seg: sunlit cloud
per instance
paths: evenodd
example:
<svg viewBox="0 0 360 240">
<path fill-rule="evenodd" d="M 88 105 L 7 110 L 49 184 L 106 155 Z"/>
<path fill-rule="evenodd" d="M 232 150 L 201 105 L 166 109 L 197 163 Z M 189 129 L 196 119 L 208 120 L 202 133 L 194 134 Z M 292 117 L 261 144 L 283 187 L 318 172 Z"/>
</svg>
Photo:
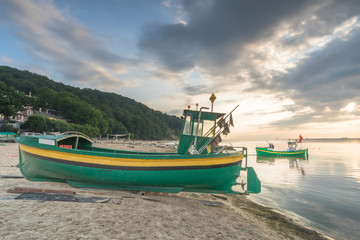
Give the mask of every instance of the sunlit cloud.
<svg viewBox="0 0 360 240">
<path fill-rule="evenodd" d="M 349 112 L 353 112 L 356 108 L 357 107 L 358 109 L 359 105 L 358 107 L 357 104 L 354 102 L 350 102 L 347 106 L 339 110 L 343 112 L 345 111 Z"/>
</svg>

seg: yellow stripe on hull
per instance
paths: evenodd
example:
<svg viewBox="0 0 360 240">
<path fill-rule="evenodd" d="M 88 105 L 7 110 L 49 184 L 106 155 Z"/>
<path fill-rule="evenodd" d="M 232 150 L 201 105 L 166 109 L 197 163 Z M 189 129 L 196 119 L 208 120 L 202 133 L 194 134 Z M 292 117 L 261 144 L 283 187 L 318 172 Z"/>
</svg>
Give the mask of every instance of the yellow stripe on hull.
<svg viewBox="0 0 360 240">
<path fill-rule="evenodd" d="M 288 155 L 292 155 L 304 153 L 306 151 L 291 152 L 274 151 L 259 150 L 256 151 L 258 151 L 268 153 L 275 154 Z"/>
<path fill-rule="evenodd" d="M 59 159 L 68 161 L 85 163 L 94 164 L 98 164 L 114 166 L 143 167 L 160 167 L 187 166 L 207 166 L 225 164 L 230 164 L 239 161 L 243 159 L 244 155 L 231 156 L 227 157 L 201 158 L 192 158 L 195 156 L 191 156 L 191 158 L 177 158 L 171 159 L 171 158 L 148 159 L 144 159 L 138 158 L 134 155 L 135 158 L 111 157 L 89 155 L 72 153 L 60 151 L 44 149 L 33 147 L 27 146 L 20 143 L 20 150 L 33 154 L 49 158 Z M 91 152 L 91 154 L 96 154 L 96 152 Z"/>
</svg>

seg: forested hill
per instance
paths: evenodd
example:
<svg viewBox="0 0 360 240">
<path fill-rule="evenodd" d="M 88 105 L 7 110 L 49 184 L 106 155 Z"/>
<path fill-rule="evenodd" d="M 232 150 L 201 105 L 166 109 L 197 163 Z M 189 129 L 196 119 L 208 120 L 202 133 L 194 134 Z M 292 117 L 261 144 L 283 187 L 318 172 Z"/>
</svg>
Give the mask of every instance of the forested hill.
<svg viewBox="0 0 360 240">
<path fill-rule="evenodd" d="M 114 93 L 108 93 L 86 88 L 82 89 L 67 85 L 48 79 L 48 77 L 39 75 L 28 71 L 23 71 L 13 68 L 5 66 L 0 66 L 0 80 L 7 85 L 12 87 L 27 94 L 31 92 L 35 98 L 34 107 L 38 108 L 55 110 L 55 113 L 67 119 L 70 123 L 89 125 L 96 127 L 101 135 L 108 133 L 118 134 L 125 133 L 130 133 L 134 134 L 135 138 L 152 140 L 168 138 L 179 134 L 182 126 L 181 119 L 175 116 L 171 116 L 151 109 L 145 105 L 134 100 Z"/>
</svg>

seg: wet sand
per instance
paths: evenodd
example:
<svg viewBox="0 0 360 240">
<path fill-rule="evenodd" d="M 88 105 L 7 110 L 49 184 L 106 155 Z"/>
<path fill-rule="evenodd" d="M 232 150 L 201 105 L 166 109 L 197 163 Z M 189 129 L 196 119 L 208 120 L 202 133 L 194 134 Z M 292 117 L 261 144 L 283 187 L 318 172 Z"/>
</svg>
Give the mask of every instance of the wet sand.
<svg viewBox="0 0 360 240">
<path fill-rule="evenodd" d="M 32 182 L 22 178 L 0 178 L 0 239 L 275 239 L 325 239 L 325 237 L 310 229 L 304 227 L 293 220 L 271 210 L 250 201 L 244 196 L 203 194 L 197 193 L 185 193 L 173 194 L 108 190 L 77 189 L 63 183 Z M 16 200 L 12 198 L 18 195 L 6 191 L 14 187 L 76 191 L 76 196 L 90 196 L 103 197 L 110 200 L 104 203 L 94 203 L 29 200 Z M 21 175 L 19 170 L 16 166 L 18 162 L 18 143 L 6 143 L 0 146 L 0 175 Z M 95 146 L 119 149 L 150 151 L 175 151 L 171 146 L 155 142 L 113 143 L 98 142 Z M 208 206 L 214 203 L 222 206 Z"/>
</svg>

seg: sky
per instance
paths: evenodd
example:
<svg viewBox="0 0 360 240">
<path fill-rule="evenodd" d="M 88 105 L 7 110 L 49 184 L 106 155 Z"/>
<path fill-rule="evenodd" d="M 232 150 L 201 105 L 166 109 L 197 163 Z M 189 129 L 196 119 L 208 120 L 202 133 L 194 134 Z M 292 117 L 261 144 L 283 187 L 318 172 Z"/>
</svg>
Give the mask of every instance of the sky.
<svg viewBox="0 0 360 240">
<path fill-rule="evenodd" d="M 113 92 L 145 104 L 152 108 L 178 117 L 189 104 L 194 110 L 197 106 L 211 107 L 209 97 L 215 93 L 214 112 L 228 112 L 239 105 L 233 114 L 235 125 L 229 138 L 241 140 L 264 140 L 278 138 L 297 138 L 300 134 L 305 138 L 360 137 L 360 0 L 305 0 L 299 1 L 277 0 L 151 0 L 0 0 L 0 64 L 48 76 L 52 80 L 77 87 L 97 89 L 108 92 Z"/>
</svg>

